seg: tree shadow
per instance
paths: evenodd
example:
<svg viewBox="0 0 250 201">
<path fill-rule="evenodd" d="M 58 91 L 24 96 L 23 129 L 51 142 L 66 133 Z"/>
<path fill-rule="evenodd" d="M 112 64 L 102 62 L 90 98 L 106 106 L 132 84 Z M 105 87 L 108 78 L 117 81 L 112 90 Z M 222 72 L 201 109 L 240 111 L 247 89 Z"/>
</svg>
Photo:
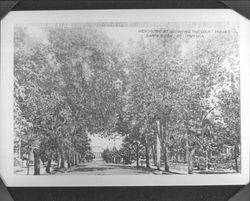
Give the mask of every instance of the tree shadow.
<svg viewBox="0 0 250 201">
<path fill-rule="evenodd" d="M 215 171 L 198 171 L 194 173 L 199 174 L 234 174 L 237 172 L 229 172 Z"/>
<path fill-rule="evenodd" d="M 111 167 L 80 167 L 73 170 L 68 171 L 71 172 L 89 172 L 98 171 L 102 171 L 110 169 L 114 169 Z"/>
</svg>

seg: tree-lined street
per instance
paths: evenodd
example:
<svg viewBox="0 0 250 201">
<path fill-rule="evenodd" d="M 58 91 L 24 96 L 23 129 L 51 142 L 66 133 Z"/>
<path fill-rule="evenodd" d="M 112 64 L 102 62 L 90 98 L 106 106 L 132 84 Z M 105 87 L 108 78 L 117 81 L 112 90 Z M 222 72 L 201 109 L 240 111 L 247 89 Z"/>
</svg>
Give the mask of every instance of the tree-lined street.
<svg viewBox="0 0 250 201">
<path fill-rule="evenodd" d="M 239 48 L 238 33 L 235 28 L 224 28 L 228 31 L 215 31 L 201 37 L 192 37 L 180 34 L 183 28 L 177 26 L 176 30 L 167 26 L 161 29 L 171 31 L 171 35 L 163 35 L 159 37 L 147 37 L 143 35 L 137 38 L 132 36 L 126 40 L 126 45 L 113 39 L 106 27 L 81 24 L 45 24 L 43 25 L 21 25 L 15 27 L 14 40 L 14 101 L 15 138 L 14 145 L 14 164 L 16 169 L 27 168 L 27 174 L 39 175 L 44 174 L 152 174 L 157 169 L 165 174 L 172 174 L 178 170 L 190 174 L 200 172 L 207 173 L 234 172 L 240 172 L 240 103 Z M 90 140 L 94 134 L 106 139 L 122 139 L 121 146 L 104 147 L 103 153 L 94 153 Z M 95 154 L 99 154 L 103 160 L 95 160 Z M 120 27 L 108 27 L 114 32 Z M 39 32 L 40 36 L 34 35 L 34 29 Z M 194 26 L 189 28 L 198 31 L 202 32 Z M 17 174 L 24 171 L 16 171 Z"/>
<path fill-rule="evenodd" d="M 60 172 L 55 171 L 54 174 L 57 175 L 61 174 L 66 175 L 91 175 L 119 175 L 148 174 L 153 174 L 153 171 L 149 171 L 141 169 L 141 170 L 136 169 L 136 167 L 132 167 L 121 164 L 107 164 L 105 161 L 101 160 L 94 160 L 90 162 L 78 165 L 78 166 L 66 171 L 66 172 Z"/>
</svg>

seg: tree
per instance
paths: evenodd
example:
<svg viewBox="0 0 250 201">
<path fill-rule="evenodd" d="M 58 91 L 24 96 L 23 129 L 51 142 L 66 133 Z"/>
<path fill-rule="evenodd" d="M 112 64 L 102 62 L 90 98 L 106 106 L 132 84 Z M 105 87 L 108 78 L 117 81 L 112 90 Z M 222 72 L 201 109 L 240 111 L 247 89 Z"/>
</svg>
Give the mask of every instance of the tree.
<svg viewBox="0 0 250 201">
<path fill-rule="evenodd" d="M 131 67 L 130 71 L 131 81 L 131 87 L 130 92 L 133 108 L 132 110 L 139 114 L 141 119 L 147 119 L 154 124 L 158 123 L 159 127 L 157 136 L 160 140 L 161 147 L 164 157 L 165 171 L 169 171 L 168 158 L 168 146 L 170 134 L 169 135 L 171 113 L 176 106 L 175 105 L 176 92 L 178 91 L 179 84 L 176 79 L 180 70 L 180 63 L 176 56 L 180 54 L 180 41 L 175 38 L 168 39 L 163 37 L 159 39 L 153 39 L 146 42 L 142 39 L 138 42 L 136 51 L 131 53 Z M 154 128 L 157 128 L 155 124 Z"/>
<path fill-rule="evenodd" d="M 35 174 L 40 174 L 39 167 L 40 156 L 47 164 L 47 172 L 50 172 L 51 159 L 56 158 L 61 164 L 61 168 L 65 168 L 65 162 L 67 159 L 69 167 L 73 159 L 73 165 L 77 165 L 86 152 L 90 151 L 88 135 L 90 133 L 100 132 L 108 135 L 114 126 L 116 116 L 120 109 L 121 102 L 120 98 L 123 88 L 123 72 L 120 68 L 119 49 L 101 30 L 72 24 L 62 25 L 45 26 L 41 28 L 44 33 L 44 39 L 38 42 L 30 36 L 26 29 L 17 27 L 15 31 L 15 77 L 17 78 L 15 82 L 16 92 L 20 90 L 20 94 L 16 93 L 16 107 L 15 112 L 17 121 L 21 122 L 22 118 L 31 124 L 30 129 L 27 131 L 29 140 L 28 147 L 34 151 L 35 161 Z M 117 86 L 119 81 L 121 87 Z"/>
<path fill-rule="evenodd" d="M 222 113 L 222 117 L 224 122 L 224 126 L 223 136 L 222 136 L 224 144 L 228 145 L 233 146 L 233 150 L 234 152 L 232 158 L 234 159 L 235 163 L 235 168 L 236 172 L 240 171 L 238 162 L 238 158 L 240 153 L 240 96 L 239 89 L 236 85 L 234 80 L 232 80 L 232 85 L 230 90 L 222 90 L 220 94 L 220 108 Z M 233 76 L 232 79 L 234 79 Z"/>
<path fill-rule="evenodd" d="M 104 29 L 87 25 L 73 24 L 42 25 L 43 40 L 34 39 L 25 27 L 16 27 L 14 36 L 15 50 L 14 62 L 15 66 L 15 103 L 14 107 L 15 117 L 16 152 L 30 154 L 33 150 L 35 157 L 35 174 L 40 174 L 39 168 L 40 158 L 46 166 L 47 173 L 51 171 L 51 163 L 54 159 L 61 168 L 68 168 L 75 165 L 89 157 L 91 152 L 89 134 L 98 133 L 104 137 L 120 135 L 124 138 L 122 148 L 118 150 L 105 150 L 103 157 L 108 162 L 119 162 L 122 158 L 124 163 L 130 164 L 135 158 L 138 169 L 140 156 L 146 158 L 146 167 L 150 169 L 150 162 L 153 157 L 154 164 L 161 168 L 161 158 L 163 159 L 165 171 L 170 172 L 170 159 L 178 161 L 180 154 L 188 164 L 188 173 L 192 174 L 194 157 L 204 157 L 206 168 L 210 166 L 212 153 L 219 155 L 223 143 L 234 147 L 234 155 L 230 158 L 234 160 L 236 171 L 239 171 L 240 129 L 239 101 L 238 48 L 237 32 L 233 30 L 228 33 L 207 35 L 200 39 L 183 38 L 174 33 L 171 37 L 167 36 L 139 39 L 136 44 L 131 44 L 124 48 L 109 38 Z M 185 47 L 190 47 L 189 51 L 185 51 Z"/>
<path fill-rule="evenodd" d="M 237 46 L 235 33 L 232 30 L 232 34 L 228 34 L 223 37 L 216 35 L 197 41 L 197 48 L 189 52 L 186 58 L 186 69 L 185 75 L 187 75 L 185 81 L 186 87 L 183 91 L 185 99 L 181 101 L 184 110 L 183 113 L 184 124 L 187 130 L 186 135 L 186 139 L 187 157 L 189 161 L 188 173 L 192 173 L 192 161 L 193 155 L 197 149 L 201 148 L 207 150 L 206 155 L 209 155 L 210 149 L 210 142 L 204 138 L 204 134 L 209 130 L 210 134 L 217 121 L 219 115 L 218 108 L 218 98 L 217 93 L 228 85 L 224 81 L 227 76 L 228 72 L 226 71 L 224 66 L 228 59 L 234 56 L 237 51 Z M 233 52 L 228 50 L 233 46 Z"/>
<path fill-rule="evenodd" d="M 45 105 L 41 104 L 41 102 L 46 102 L 47 95 L 39 96 L 42 94 L 46 94 L 46 88 L 41 85 L 45 84 L 46 80 L 45 76 L 42 76 L 42 72 L 48 68 L 49 59 L 46 55 L 47 51 L 46 47 L 42 44 L 34 41 L 31 37 L 29 37 L 25 29 L 17 27 L 15 30 L 15 39 L 14 37 L 15 49 L 14 63 L 15 69 L 14 68 L 15 79 L 15 92 L 21 88 L 22 90 L 22 95 L 15 99 L 15 103 L 19 106 L 23 118 L 30 124 L 26 128 L 26 133 L 20 137 L 25 141 L 28 137 L 28 141 L 27 145 L 28 147 L 27 154 L 29 155 L 32 149 L 35 157 L 35 170 L 34 174 L 40 174 L 39 165 L 39 156 L 38 151 L 39 145 L 38 141 L 41 136 L 41 134 L 44 130 L 39 126 L 42 121 L 42 116 L 46 116 L 46 112 L 49 108 Z M 17 114 L 17 110 L 15 110 L 15 114 Z M 49 76 L 46 78 L 49 79 Z"/>
</svg>

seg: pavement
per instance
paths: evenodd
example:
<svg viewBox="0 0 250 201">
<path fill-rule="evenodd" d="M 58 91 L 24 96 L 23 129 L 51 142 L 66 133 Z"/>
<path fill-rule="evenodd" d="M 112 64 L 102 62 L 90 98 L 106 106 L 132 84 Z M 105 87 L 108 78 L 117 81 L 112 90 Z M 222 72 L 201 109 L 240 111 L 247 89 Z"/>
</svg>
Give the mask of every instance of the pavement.
<svg viewBox="0 0 250 201">
<path fill-rule="evenodd" d="M 92 162 L 80 164 L 76 166 L 69 169 L 61 170 L 52 172 L 52 174 L 59 175 L 61 174 L 66 175 L 74 174 L 75 175 L 124 175 L 129 175 L 148 174 L 154 174 L 154 170 L 148 170 L 144 168 L 136 169 L 136 167 L 120 164 L 106 163 L 105 161 L 101 160 L 93 160 Z"/>
<path fill-rule="evenodd" d="M 165 172 L 163 167 L 159 170 L 157 170 L 157 167 L 151 164 L 150 170 L 145 167 L 136 168 L 136 164 L 127 165 L 125 164 L 121 164 L 107 163 L 101 159 L 95 159 L 90 162 L 82 163 L 76 166 L 72 166 L 71 168 L 55 169 L 51 168 L 51 175 L 138 175 L 142 174 L 167 175 L 179 174 L 180 175 L 187 175 L 186 167 L 180 164 L 176 165 L 177 164 L 170 164 L 170 172 Z M 212 170 L 206 171 L 200 171 L 194 170 L 193 174 L 229 174 L 234 172 L 226 171 L 216 171 Z M 27 169 L 23 167 L 15 167 L 15 174 L 22 175 L 27 175 Z M 45 166 L 41 165 L 40 172 L 41 175 L 48 175 L 45 170 Z M 32 165 L 29 171 L 30 175 L 33 175 L 34 169 Z"/>
</svg>

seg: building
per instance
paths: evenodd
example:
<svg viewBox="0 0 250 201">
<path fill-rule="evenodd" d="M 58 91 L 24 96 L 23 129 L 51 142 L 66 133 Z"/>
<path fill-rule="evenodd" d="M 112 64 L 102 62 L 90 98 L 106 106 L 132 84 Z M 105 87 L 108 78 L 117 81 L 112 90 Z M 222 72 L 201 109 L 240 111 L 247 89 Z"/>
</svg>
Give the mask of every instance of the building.
<svg viewBox="0 0 250 201">
<path fill-rule="evenodd" d="M 102 160 L 102 154 L 104 150 L 104 148 L 100 146 L 92 146 L 92 153 L 94 154 L 95 158 L 95 160 Z"/>
</svg>

